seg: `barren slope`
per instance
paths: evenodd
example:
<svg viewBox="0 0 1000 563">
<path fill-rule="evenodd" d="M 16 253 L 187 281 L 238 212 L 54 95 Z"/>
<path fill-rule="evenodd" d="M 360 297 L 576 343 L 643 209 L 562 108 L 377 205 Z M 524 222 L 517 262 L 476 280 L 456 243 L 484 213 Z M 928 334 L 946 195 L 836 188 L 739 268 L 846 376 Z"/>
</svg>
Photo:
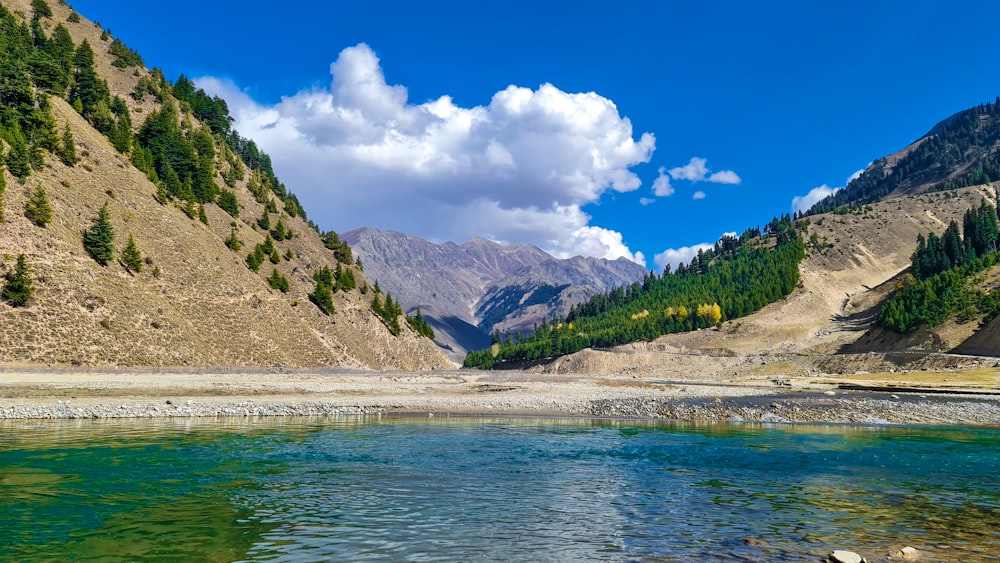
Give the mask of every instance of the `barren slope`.
<svg viewBox="0 0 1000 563">
<path fill-rule="evenodd" d="M 246 188 L 245 178 L 235 188 L 241 212 L 235 223 L 244 249 L 233 253 L 222 243 L 235 220 L 213 203 L 205 206 L 209 225 L 190 219 L 173 203 L 162 205 L 155 200 L 156 187 L 61 98 L 50 98 L 59 132 L 69 123 L 81 162 L 69 167 L 47 153 L 44 168 L 30 175 L 23 184 L 7 174 L 6 222 L 0 224 L 0 275 L 9 271 L 17 254 L 25 253 L 37 288 L 33 300 L 23 309 L 0 303 L 0 364 L 160 365 L 318 365 L 384 369 L 427 369 L 452 365 L 429 340 L 421 338 L 404 326 L 403 334 L 395 338 L 369 308 L 370 297 L 357 290 L 335 294 L 336 314 L 327 317 L 307 299 L 313 287 L 312 274 L 324 265 L 335 267 L 333 255 L 302 219 L 276 214 L 297 234 L 293 239 L 277 243 L 281 254 L 292 253 L 275 266 L 266 261 L 257 274 L 248 269 L 243 258 L 266 234 L 251 225 L 264 209 Z M 77 45 L 86 36 L 94 47 L 97 70 L 108 79 L 112 92 L 128 100 L 136 128 L 155 105 L 151 96 L 136 104 L 127 96 L 138 79 L 132 71 L 112 68 L 98 29 L 84 19 L 78 24 L 66 23 L 69 7 L 50 1 L 54 17 L 43 26 L 50 31 L 57 21 L 68 27 Z M 116 234 L 116 248 L 120 250 L 131 233 L 148 262 L 142 273 L 131 275 L 116 261 L 103 268 L 85 253 L 80 236 L 106 202 Z M 27 195 L 38 186 L 44 187 L 53 208 L 53 221 L 43 229 L 29 222 L 22 213 Z M 265 280 L 274 267 L 288 277 L 291 287 L 287 294 L 269 288 Z M 29 1 L 1 0 L 12 10 L 30 14 Z"/>
</svg>

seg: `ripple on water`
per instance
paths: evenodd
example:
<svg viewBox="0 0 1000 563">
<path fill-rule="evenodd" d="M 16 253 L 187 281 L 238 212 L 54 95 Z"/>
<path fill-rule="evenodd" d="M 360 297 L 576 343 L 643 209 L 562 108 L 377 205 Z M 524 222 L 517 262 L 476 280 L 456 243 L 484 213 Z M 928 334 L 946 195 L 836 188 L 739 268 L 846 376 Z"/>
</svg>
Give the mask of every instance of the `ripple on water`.
<svg viewBox="0 0 1000 563">
<path fill-rule="evenodd" d="M 324 560 L 697 560 L 798 561 L 843 546 L 874 557 L 909 544 L 922 549 L 926 560 L 986 560 L 1000 550 L 1000 484 L 991 476 L 1000 462 L 1000 430 L 831 427 L 708 426 L 528 419 L 400 419 L 346 418 L 267 421 L 175 422 L 0 425 L 0 507 L 11 516 L 0 521 L 0 559 L 164 559 L 301 561 Z"/>
</svg>

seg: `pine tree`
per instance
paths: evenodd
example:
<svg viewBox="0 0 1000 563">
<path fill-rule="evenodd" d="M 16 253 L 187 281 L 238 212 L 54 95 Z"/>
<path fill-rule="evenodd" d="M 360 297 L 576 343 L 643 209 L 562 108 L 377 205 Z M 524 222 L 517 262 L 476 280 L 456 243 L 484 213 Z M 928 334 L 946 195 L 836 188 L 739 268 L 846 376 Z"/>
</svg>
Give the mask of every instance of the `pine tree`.
<svg viewBox="0 0 1000 563">
<path fill-rule="evenodd" d="M 6 164 L 9 171 L 21 180 L 23 180 L 29 176 L 31 172 L 31 160 L 27 140 L 15 122 L 14 130 L 9 132 L 8 137 L 10 148 L 6 158 Z"/>
<path fill-rule="evenodd" d="M 238 202 L 235 195 L 232 191 L 223 189 L 218 198 L 218 206 L 229 214 L 234 218 L 239 218 L 239 209 Z"/>
<path fill-rule="evenodd" d="M 332 280 L 332 276 L 328 267 L 324 267 L 325 273 L 322 270 L 314 275 L 315 286 L 313 292 L 309 294 L 309 299 L 321 309 L 325 314 L 330 315 L 334 313 L 335 309 L 333 301 Z"/>
<path fill-rule="evenodd" d="M 231 231 L 229 237 L 224 241 L 227 247 L 234 252 L 238 252 L 242 247 L 242 242 L 238 239 L 236 229 L 236 224 L 234 221 L 231 225 Z"/>
<path fill-rule="evenodd" d="M 44 17 L 51 18 L 52 14 L 51 10 L 45 0 L 32 0 L 33 19 L 39 19 Z"/>
<path fill-rule="evenodd" d="M 268 279 L 268 283 L 271 288 L 279 290 L 284 293 L 287 293 L 289 289 L 289 280 L 275 267 Z"/>
<path fill-rule="evenodd" d="M 121 253 L 121 260 L 127 270 L 133 273 L 141 273 L 143 265 L 142 257 L 132 235 L 130 233 L 127 244 Z"/>
<path fill-rule="evenodd" d="M 75 148 L 75 143 L 74 138 L 68 124 L 66 124 L 62 137 L 62 141 L 58 148 L 58 155 L 65 164 L 69 166 L 75 165 L 78 161 L 78 159 Z"/>
<path fill-rule="evenodd" d="M 83 239 L 84 248 L 100 265 L 107 265 L 114 257 L 114 230 L 109 218 L 107 203 L 105 203 L 99 212 L 98 216 L 94 219 L 90 228 L 84 232 Z"/>
<path fill-rule="evenodd" d="M 53 211 L 47 199 L 45 189 L 39 185 L 25 204 L 24 215 L 30 220 L 38 226 L 44 227 L 51 222 Z"/>
<path fill-rule="evenodd" d="M 19 307 L 26 305 L 31 298 L 34 290 L 29 268 L 26 263 L 26 258 L 24 254 L 18 254 L 17 263 L 14 270 L 7 275 L 7 280 L 2 290 L 0 290 L 0 296 L 12 306 Z"/>
</svg>

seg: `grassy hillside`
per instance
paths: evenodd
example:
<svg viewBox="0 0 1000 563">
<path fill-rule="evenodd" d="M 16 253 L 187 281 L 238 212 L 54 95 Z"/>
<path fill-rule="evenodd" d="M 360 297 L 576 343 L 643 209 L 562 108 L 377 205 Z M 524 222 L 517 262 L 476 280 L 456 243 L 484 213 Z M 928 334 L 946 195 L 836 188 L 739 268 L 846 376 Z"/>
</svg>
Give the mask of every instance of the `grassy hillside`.
<svg viewBox="0 0 1000 563">
<path fill-rule="evenodd" d="M 45 95 L 32 71 L 35 108 L 46 106 L 61 140 L 68 129 L 78 160 L 74 165 L 32 140 L 41 158 L 26 175 L 12 173 L 13 142 L 4 140 L 5 169 L 4 220 L 0 225 L 0 276 L 13 272 L 18 255 L 25 255 L 36 290 L 25 307 L 0 304 L 0 362 L 11 364 L 158 365 L 331 365 L 371 368 L 424 369 L 449 365 L 430 340 L 419 336 L 403 322 L 397 337 L 371 309 L 373 295 L 362 270 L 347 259 L 338 264 L 355 278 L 356 288 L 333 291 L 334 314 L 327 315 L 309 299 L 316 286 L 314 275 L 325 267 L 335 270 L 344 249 L 324 240 L 289 200 L 296 201 L 279 183 L 259 180 L 270 164 L 235 160 L 231 141 L 214 129 L 209 137 L 212 150 L 201 148 L 199 163 L 218 192 L 197 200 L 172 192 L 157 166 L 136 167 L 144 121 L 166 108 L 173 107 L 180 136 L 189 142 L 210 126 L 197 118 L 198 108 L 177 99 L 160 73 L 137 66 L 115 65 L 114 38 L 64 4 L 49 1 L 50 17 L 34 18 L 31 1 L 1 0 L 16 22 L 52 37 L 58 24 L 67 30 L 76 49 L 86 40 L 94 50 L 93 69 L 107 83 L 109 98 L 123 101 L 129 119 L 115 113 L 113 124 L 131 123 L 131 144 L 125 151 L 113 136 L 99 133 L 100 113 L 72 106 L 73 86 Z M 103 267 L 83 249 L 82 235 L 105 204 L 115 232 L 115 258 Z M 246 255 L 270 236 L 257 222 L 266 214 L 273 227 L 279 222 L 294 235 L 275 242 L 277 264 L 266 258 L 256 273 L 247 266 Z M 24 215 L 25 203 L 41 186 L 52 209 L 51 221 L 41 227 Z M 145 260 L 140 273 L 124 267 L 120 253 L 131 235 Z M 272 288 L 267 279 L 276 272 L 289 281 L 287 292 Z M 228 212 L 218 205 L 225 190 L 236 197 Z M 159 92 L 135 92 L 141 81 L 155 85 Z M 234 235 L 241 243 L 239 251 L 230 250 L 225 241 Z M 7 64 L 23 54 L 8 53 Z M 187 183 L 205 186 L 204 177 Z"/>
</svg>

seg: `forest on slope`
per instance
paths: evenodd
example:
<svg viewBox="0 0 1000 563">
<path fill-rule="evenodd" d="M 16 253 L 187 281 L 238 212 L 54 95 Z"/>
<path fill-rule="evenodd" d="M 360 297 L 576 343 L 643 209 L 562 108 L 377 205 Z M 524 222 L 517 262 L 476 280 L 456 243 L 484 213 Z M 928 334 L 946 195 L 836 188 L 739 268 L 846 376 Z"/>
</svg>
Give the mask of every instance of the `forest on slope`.
<svg viewBox="0 0 1000 563">
<path fill-rule="evenodd" d="M 0 5 L 0 245 L 5 280 L 0 291 L 0 361 L 99 364 L 266 364 L 420 368 L 448 365 L 427 338 L 429 330 L 417 316 L 404 323 L 398 303 L 366 280 L 361 266 L 335 232 L 323 232 L 309 220 L 295 196 L 276 177 L 269 157 L 231 128 L 232 120 L 224 101 L 207 95 L 182 75 L 173 84 L 157 69 L 147 70 L 140 55 L 62 2 L 4 0 Z"/>
<path fill-rule="evenodd" d="M 486 369 L 569 354 L 589 347 L 609 347 L 639 340 L 651 340 L 667 334 L 720 326 L 722 322 L 747 315 L 788 295 L 799 283 L 798 265 L 805 255 L 805 247 L 789 215 L 770 221 L 763 235 L 759 229 L 749 229 L 739 237 L 725 236 L 712 249 L 700 252 L 688 265 L 681 264 L 672 272 L 669 267 L 661 276 L 650 273 L 643 282 L 616 289 L 573 307 L 565 318 L 556 318 L 544 323 L 528 334 L 496 333 L 492 348 L 468 353 L 464 366 Z"/>
<path fill-rule="evenodd" d="M 1000 292 L 984 290 L 970 280 L 1000 262 L 1000 227 L 995 206 L 985 201 L 979 207 L 966 212 L 961 229 L 956 221 L 951 221 L 941 237 L 933 233 L 918 237 L 909 274 L 900 281 L 896 289 L 880 310 L 877 320 L 878 325 L 900 333 L 911 333 L 922 326 L 933 328 L 953 318 L 966 322 L 979 317 L 984 327 L 1000 313 Z"/>
<path fill-rule="evenodd" d="M 806 214 L 811 215 L 836 211 L 880 201 L 891 194 L 915 193 L 948 190 L 1000 181 L 1000 96 L 995 102 L 982 104 L 962 111 L 937 124 L 929 133 L 895 155 L 878 159 L 859 177 L 849 182 L 847 186 L 814 205 Z"/>
</svg>

